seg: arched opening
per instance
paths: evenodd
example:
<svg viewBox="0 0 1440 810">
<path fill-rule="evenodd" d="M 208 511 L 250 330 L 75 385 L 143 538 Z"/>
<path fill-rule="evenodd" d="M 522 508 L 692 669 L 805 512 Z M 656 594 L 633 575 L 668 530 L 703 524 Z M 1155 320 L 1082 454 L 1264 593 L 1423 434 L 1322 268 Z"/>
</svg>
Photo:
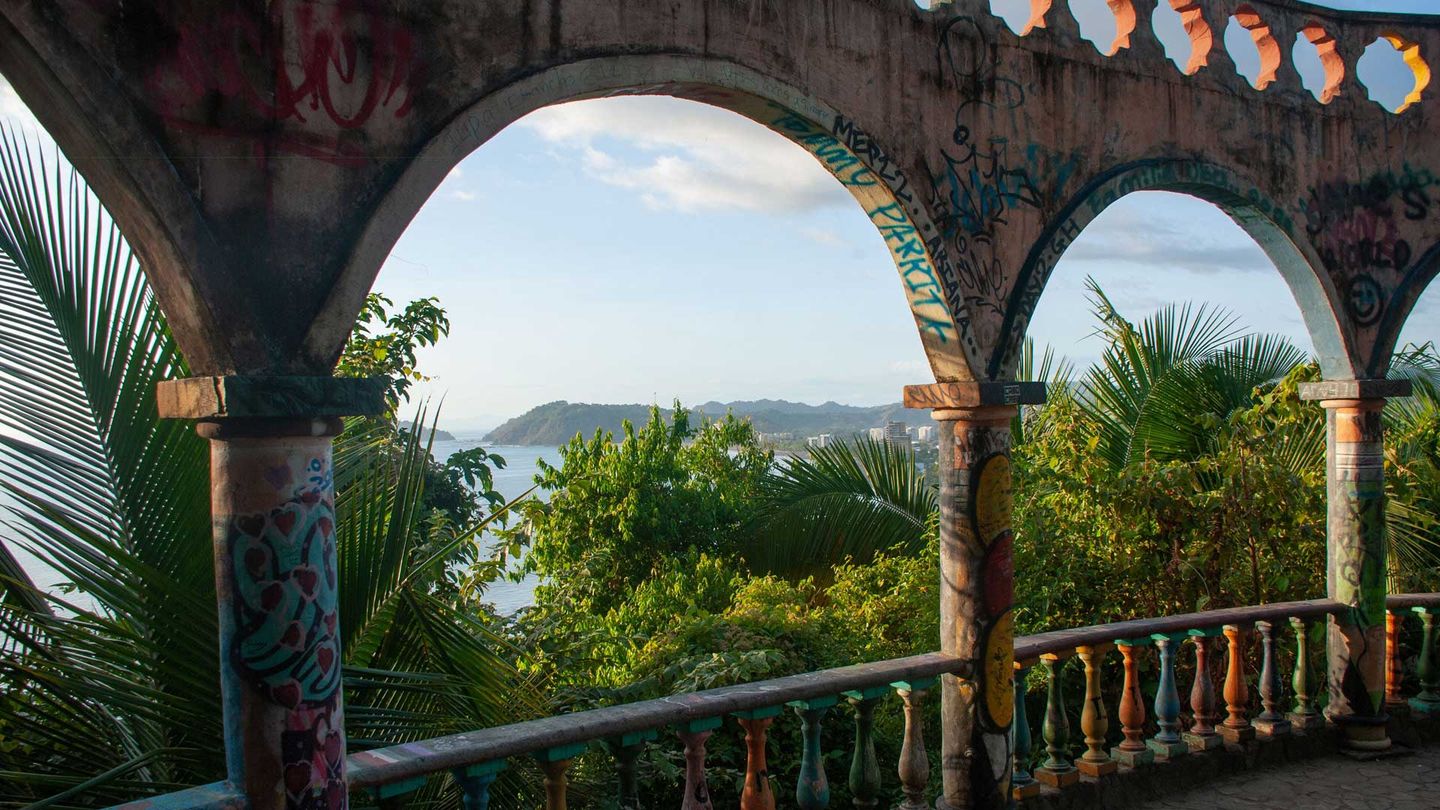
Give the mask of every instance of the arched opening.
<svg viewBox="0 0 1440 810">
<path fill-rule="evenodd" d="M 1011 295 L 1003 346 L 991 357 L 986 370 L 993 376 L 1014 368 L 1019 359 L 1022 342 L 1033 311 L 1056 267 L 1088 226 L 1107 208 L 1134 193 L 1146 191 L 1179 191 L 1213 202 L 1255 241 L 1278 270 L 1298 304 L 1322 369 L 1328 377 L 1345 378 L 1365 367 L 1365 360 L 1353 356 L 1353 347 L 1347 342 L 1333 307 L 1338 298 L 1328 277 L 1314 269 L 1321 266 L 1318 258 L 1305 256 L 1291 234 L 1296 226 L 1282 207 L 1235 176 L 1229 169 L 1200 161 L 1158 161 L 1117 168 L 1091 182 L 1050 224 L 1030 252 Z"/>
<path fill-rule="evenodd" d="M 936 380 L 968 380 L 978 351 L 968 330 L 955 274 L 943 252 L 932 255 L 928 242 L 937 231 L 905 170 L 855 122 L 770 79 L 734 65 L 717 66 L 705 61 L 656 56 L 613 58 L 600 65 L 586 63 L 566 65 L 520 81 L 487 96 L 431 140 L 380 204 L 333 295 L 356 311 L 374 273 L 400 233 L 459 160 L 526 113 L 566 101 L 628 95 L 669 96 L 727 109 L 778 133 L 809 152 L 850 193 L 889 248 Z"/>
</svg>

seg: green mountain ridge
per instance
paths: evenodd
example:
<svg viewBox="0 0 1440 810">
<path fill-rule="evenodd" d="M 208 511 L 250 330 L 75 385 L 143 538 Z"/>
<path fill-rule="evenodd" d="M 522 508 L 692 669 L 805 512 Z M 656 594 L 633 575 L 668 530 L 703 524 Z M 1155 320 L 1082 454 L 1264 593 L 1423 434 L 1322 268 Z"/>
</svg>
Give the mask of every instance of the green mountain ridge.
<svg viewBox="0 0 1440 810">
<path fill-rule="evenodd" d="M 852 406 L 831 402 L 815 405 L 777 400 L 723 402 L 711 401 L 694 407 L 693 411 L 704 418 L 716 419 L 731 411 L 739 418 L 748 419 L 760 433 L 793 433 L 796 439 L 827 433 L 844 436 L 860 433 L 895 419 L 914 426 L 931 422 L 929 411 L 905 409 L 901 403 L 876 406 Z M 606 404 L 572 403 L 562 400 L 541 405 L 496 427 L 485 436 L 484 441 L 497 444 L 559 446 L 577 434 L 588 438 L 598 429 L 619 435 L 626 420 L 638 425 L 648 419 L 651 406 L 642 404 Z M 671 409 L 661 409 L 668 418 Z"/>
</svg>

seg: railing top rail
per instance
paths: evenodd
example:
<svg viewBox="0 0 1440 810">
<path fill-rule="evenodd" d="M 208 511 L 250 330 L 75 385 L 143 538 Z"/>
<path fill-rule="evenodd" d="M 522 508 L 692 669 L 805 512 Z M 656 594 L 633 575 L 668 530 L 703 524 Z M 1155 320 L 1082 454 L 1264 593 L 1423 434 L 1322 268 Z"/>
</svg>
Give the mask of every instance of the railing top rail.
<svg viewBox="0 0 1440 810">
<path fill-rule="evenodd" d="M 350 785 L 360 787 L 390 783 L 440 771 L 687 722 L 829 696 L 896 682 L 921 680 L 944 674 L 969 675 L 970 664 L 945 653 L 928 654 L 827 670 L 545 718 L 388 747 L 351 755 L 347 761 Z"/>
<path fill-rule="evenodd" d="M 792 701 L 816 699 L 897 682 L 922 680 L 944 674 L 971 675 L 969 663 L 940 652 L 827 670 L 545 718 L 361 752 L 348 757 L 349 781 L 353 786 L 364 787 L 397 782 L 445 770 L 746 711 L 769 708 Z M 1015 659 L 1030 660 L 1043 654 L 1130 638 L 1258 621 L 1316 617 L 1344 610 L 1345 606 L 1328 598 L 1212 611 L 1107 624 L 1016 638 Z"/>
<path fill-rule="evenodd" d="M 1260 621 L 1286 621 L 1290 618 L 1310 618 L 1336 613 L 1346 609 L 1347 605 L 1328 599 L 1315 599 L 1208 611 L 1164 617 L 1143 619 L 1065 630 L 1054 631 L 1018 638 L 1015 644 L 1015 657 L 1017 661 L 1031 660 L 1048 653 L 1073 652 L 1076 647 L 1108 643 L 1119 639 L 1142 638 L 1157 634 L 1177 633 L 1195 629 L 1206 629 L 1235 624 L 1250 624 Z"/>
<path fill-rule="evenodd" d="M 1387 611 L 1405 610 L 1417 607 L 1440 607 L 1440 593 L 1410 593 L 1408 594 L 1394 594 L 1387 596 L 1386 603 Z"/>
</svg>

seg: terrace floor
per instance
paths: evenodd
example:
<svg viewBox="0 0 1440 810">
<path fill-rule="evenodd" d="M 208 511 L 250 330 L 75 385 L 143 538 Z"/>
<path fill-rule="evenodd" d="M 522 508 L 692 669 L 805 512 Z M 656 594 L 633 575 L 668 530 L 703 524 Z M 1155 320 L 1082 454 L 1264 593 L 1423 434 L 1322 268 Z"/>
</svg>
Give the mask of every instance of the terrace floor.
<svg viewBox="0 0 1440 810">
<path fill-rule="evenodd" d="M 1413 755 L 1361 762 L 1336 754 L 1304 762 L 1291 763 L 1279 768 L 1267 768 L 1219 779 L 1207 785 L 1136 806 L 1148 810 L 1216 810 L 1220 808 L 1281 808 L 1300 810 L 1431 810 L 1440 806 L 1440 745 L 1418 748 Z"/>
</svg>

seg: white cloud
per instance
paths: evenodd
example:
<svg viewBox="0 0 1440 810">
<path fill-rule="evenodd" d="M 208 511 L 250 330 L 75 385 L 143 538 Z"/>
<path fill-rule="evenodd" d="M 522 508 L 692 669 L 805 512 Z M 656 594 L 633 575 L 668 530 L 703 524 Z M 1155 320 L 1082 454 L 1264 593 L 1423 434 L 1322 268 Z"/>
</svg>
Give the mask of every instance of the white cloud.
<svg viewBox="0 0 1440 810">
<path fill-rule="evenodd" d="M 1109 208 L 1087 228 L 1065 254 L 1064 259 L 1068 261 L 1138 266 L 1151 271 L 1162 268 L 1181 269 L 1196 273 L 1239 271 L 1275 272 L 1273 264 L 1255 241 L 1217 207 L 1203 201 L 1174 194 L 1146 192 L 1143 203 L 1138 198 L 1127 205 Z"/>
<path fill-rule="evenodd" d="M 571 150 L 586 173 L 606 184 L 635 191 L 649 208 L 689 212 L 735 210 L 769 213 L 798 213 L 844 204 L 850 199 L 839 183 L 802 148 L 760 125 L 731 112 L 691 102 L 655 97 L 633 97 L 573 102 L 539 110 L 520 122 L 553 146 Z"/>
<path fill-rule="evenodd" d="M 478 197 L 477 193 L 460 189 L 454 189 L 448 192 L 448 196 L 450 199 L 462 202 L 474 202 Z"/>
<path fill-rule="evenodd" d="M 800 229 L 801 235 L 818 244 L 831 247 L 844 247 L 849 245 L 848 241 L 838 232 L 832 228 L 807 227 Z"/>
</svg>

